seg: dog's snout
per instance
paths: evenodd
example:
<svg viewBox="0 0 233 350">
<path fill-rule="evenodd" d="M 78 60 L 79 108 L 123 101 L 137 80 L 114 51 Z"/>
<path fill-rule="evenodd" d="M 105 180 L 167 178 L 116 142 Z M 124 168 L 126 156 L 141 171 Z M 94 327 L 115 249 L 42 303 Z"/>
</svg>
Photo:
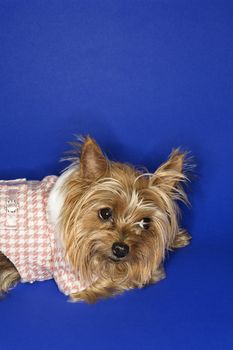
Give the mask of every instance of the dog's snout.
<svg viewBox="0 0 233 350">
<path fill-rule="evenodd" d="M 112 246 L 112 251 L 115 257 L 116 256 L 118 258 L 122 258 L 126 256 L 129 252 L 129 246 L 127 244 L 119 242 L 115 242 Z"/>
</svg>

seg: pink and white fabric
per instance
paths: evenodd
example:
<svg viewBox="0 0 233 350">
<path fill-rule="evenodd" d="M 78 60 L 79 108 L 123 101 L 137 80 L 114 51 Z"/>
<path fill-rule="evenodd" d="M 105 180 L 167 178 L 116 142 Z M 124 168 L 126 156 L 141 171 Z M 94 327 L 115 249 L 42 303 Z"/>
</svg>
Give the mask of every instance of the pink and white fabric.
<svg viewBox="0 0 233 350">
<path fill-rule="evenodd" d="M 60 290 L 67 295 L 80 291 L 84 288 L 81 284 L 77 273 L 74 272 L 65 257 L 62 247 L 59 245 L 55 236 L 55 229 L 49 222 L 47 210 L 48 197 L 51 190 L 57 180 L 57 176 L 47 176 L 41 181 L 28 181 L 25 179 L 21 179 L 6 181 L 0 181 L 0 250 L 16 267 L 21 277 L 21 282 L 28 282 L 41 281 L 54 278 Z"/>
</svg>

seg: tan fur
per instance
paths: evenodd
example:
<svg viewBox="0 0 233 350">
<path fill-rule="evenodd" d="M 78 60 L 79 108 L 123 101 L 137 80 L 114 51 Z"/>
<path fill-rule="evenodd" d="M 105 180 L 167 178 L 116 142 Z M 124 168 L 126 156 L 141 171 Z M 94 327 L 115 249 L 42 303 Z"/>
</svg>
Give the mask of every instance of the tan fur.
<svg viewBox="0 0 233 350">
<path fill-rule="evenodd" d="M 7 259 L 5 255 L 3 255 L 0 251 L 0 296 L 2 296 L 10 289 L 15 286 L 16 283 L 20 281 L 20 276 L 18 272 L 12 263 Z"/>
<path fill-rule="evenodd" d="M 89 286 L 83 291 L 70 296 L 73 301 L 84 300 L 88 302 L 94 302 L 98 299 L 110 296 L 137 287 L 156 282 L 164 277 L 162 265 L 167 250 L 187 245 L 190 237 L 185 231 L 179 228 L 177 200 L 188 202 L 181 184 L 188 180 L 183 172 L 185 155 L 177 150 L 173 151 L 168 161 L 159 167 L 154 174 L 143 173 L 129 165 L 110 161 L 105 157 L 96 142 L 89 137 L 84 140 L 83 145 L 80 150 L 80 166 L 75 162 L 74 169 L 64 186 L 65 201 L 60 219 L 60 226 L 61 238 L 66 250 L 67 256 L 71 264 L 79 273 L 81 279 L 87 282 Z M 120 261 L 111 261 L 111 248 L 113 243 L 118 241 L 126 243 L 130 248 L 129 255 Z M 98 210 L 105 207 L 110 207 L 113 211 L 113 220 L 102 222 L 98 216 Z M 151 217 L 150 229 L 146 230 L 140 229 L 139 222 L 145 217 Z"/>
<path fill-rule="evenodd" d="M 76 301 L 82 300 L 91 303 L 99 299 L 111 296 L 133 288 L 140 288 L 148 284 L 157 282 L 165 277 L 163 267 L 166 251 L 186 246 L 189 242 L 191 237 L 186 231 L 179 227 L 178 216 L 179 212 L 177 201 L 189 202 L 182 186 L 187 180 L 184 170 L 186 154 L 178 150 L 174 150 L 167 161 L 158 168 L 154 173 L 142 172 L 127 164 L 109 161 L 95 141 L 87 136 L 82 143 L 74 144 L 75 152 L 70 169 L 72 170 L 66 180 L 61 190 L 65 199 L 57 225 L 60 233 L 60 238 L 70 263 L 88 287 L 83 291 L 70 295 L 71 300 Z M 0 292 L 4 293 L 21 279 L 18 272 L 9 260 L 0 253 Z M 117 261 L 112 260 L 112 246 L 114 242 L 123 242 L 129 246 L 129 254 L 122 259 Z M 111 208 L 113 216 L 111 220 L 105 221 L 101 220 L 98 213 L 101 208 Z M 143 218 L 151 218 L 149 229 L 144 229 L 141 224 Z"/>
</svg>

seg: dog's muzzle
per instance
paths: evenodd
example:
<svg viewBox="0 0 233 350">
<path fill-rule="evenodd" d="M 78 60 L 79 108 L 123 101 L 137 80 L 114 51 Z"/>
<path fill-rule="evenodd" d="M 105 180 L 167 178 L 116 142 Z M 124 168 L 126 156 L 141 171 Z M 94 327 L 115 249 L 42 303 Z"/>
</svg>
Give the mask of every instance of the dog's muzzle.
<svg viewBox="0 0 233 350">
<path fill-rule="evenodd" d="M 119 242 L 115 242 L 112 246 L 112 252 L 115 257 L 119 258 L 123 258 L 128 255 L 129 251 L 129 246 L 124 243 Z"/>
</svg>

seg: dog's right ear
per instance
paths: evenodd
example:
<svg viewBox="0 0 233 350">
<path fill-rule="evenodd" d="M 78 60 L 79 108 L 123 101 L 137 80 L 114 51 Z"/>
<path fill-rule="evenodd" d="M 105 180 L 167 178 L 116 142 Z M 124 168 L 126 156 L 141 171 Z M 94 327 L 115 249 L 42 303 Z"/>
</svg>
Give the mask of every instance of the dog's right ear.
<svg viewBox="0 0 233 350">
<path fill-rule="evenodd" d="M 80 175 L 85 179 L 95 180 L 103 176 L 107 172 L 108 168 L 108 160 L 104 155 L 101 149 L 94 139 L 88 136 L 84 139 L 84 140 L 83 144 L 81 148 L 80 157 Z"/>
</svg>

